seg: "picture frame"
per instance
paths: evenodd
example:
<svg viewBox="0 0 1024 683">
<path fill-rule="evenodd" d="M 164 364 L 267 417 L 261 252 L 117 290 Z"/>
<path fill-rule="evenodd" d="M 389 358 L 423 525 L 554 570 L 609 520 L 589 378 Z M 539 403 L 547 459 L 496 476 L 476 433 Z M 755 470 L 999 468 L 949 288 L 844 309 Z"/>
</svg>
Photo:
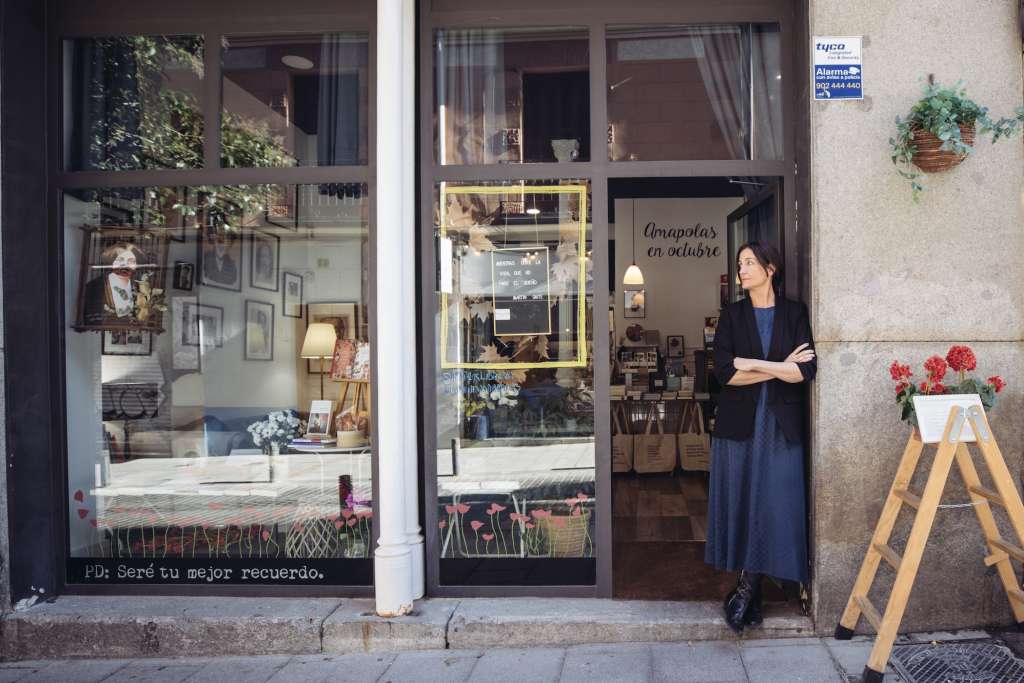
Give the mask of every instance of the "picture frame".
<svg viewBox="0 0 1024 683">
<path fill-rule="evenodd" d="M 624 297 L 623 302 L 623 318 L 645 318 L 645 289 L 639 289 L 637 290 L 625 290 L 623 293 Z"/>
<path fill-rule="evenodd" d="M 240 292 L 242 280 L 242 234 L 236 231 L 226 229 L 223 225 L 217 226 L 206 225 L 200 232 L 197 241 L 197 256 L 196 267 L 199 283 L 204 286 Z"/>
<path fill-rule="evenodd" d="M 347 339 L 356 340 L 360 338 L 359 329 L 359 303 L 352 301 L 347 302 L 315 302 L 306 304 L 306 325 L 317 322 L 326 322 L 334 325 L 338 339 Z M 318 361 L 307 359 L 307 370 L 308 374 L 316 375 L 321 374 Z M 323 369 L 323 374 L 327 374 L 331 371 L 329 365 Z"/>
<path fill-rule="evenodd" d="M 152 332 L 146 330 L 122 329 L 120 330 L 106 330 L 102 332 L 102 355 L 113 356 L 148 356 L 152 354 L 153 343 L 152 338 Z"/>
<path fill-rule="evenodd" d="M 244 305 L 245 333 L 244 338 L 244 360 L 272 361 L 274 356 L 274 304 L 267 302 L 252 300 L 245 300 Z"/>
<path fill-rule="evenodd" d="M 84 225 L 82 229 L 84 233 L 75 325 L 71 326 L 77 331 L 136 330 L 163 331 L 163 304 L 166 296 L 164 288 L 168 242 L 165 232 L 133 228 Z M 150 296 L 144 295 L 148 289 Z"/>
<path fill-rule="evenodd" d="M 685 340 L 684 335 L 668 335 L 666 338 L 666 349 L 668 358 L 681 358 L 685 357 Z"/>
<path fill-rule="evenodd" d="M 172 287 L 177 290 L 182 291 L 192 291 L 194 287 L 194 275 L 195 267 L 193 263 L 185 261 L 175 261 L 172 277 Z"/>
<path fill-rule="evenodd" d="M 177 371 L 201 371 L 201 360 L 200 347 L 186 344 L 186 336 L 190 327 L 188 318 L 185 313 L 186 307 L 198 305 L 198 298 L 193 296 L 184 296 L 171 299 L 172 368 Z"/>
<path fill-rule="evenodd" d="M 275 292 L 279 291 L 280 253 L 280 236 L 254 229 L 250 233 L 250 284 L 252 288 Z"/>
<path fill-rule="evenodd" d="M 329 436 L 332 424 L 332 420 L 334 411 L 334 402 L 331 400 L 312 400 L 310 406 L 309 416 L 307 423 L 306 437 L 324 437 Z"/>
<path fill-rule="evenodd" d="M 223 347 L 224 337 L 223 327 L 224 319 L 224 309 L 218 306 L 196 303 L 186 303 L 184 314 L 187 325 L 183 341 L 186 345 L 202 347 L 203 351 L 210 348 L 218 348 Z"/>
<path fill-rule="evenodd" d="M 303 316 L 303 295 L 304 279 L 301 275 L 290 272 L 282 272 L 282 316 L 301 319 Z"/>
</svg>

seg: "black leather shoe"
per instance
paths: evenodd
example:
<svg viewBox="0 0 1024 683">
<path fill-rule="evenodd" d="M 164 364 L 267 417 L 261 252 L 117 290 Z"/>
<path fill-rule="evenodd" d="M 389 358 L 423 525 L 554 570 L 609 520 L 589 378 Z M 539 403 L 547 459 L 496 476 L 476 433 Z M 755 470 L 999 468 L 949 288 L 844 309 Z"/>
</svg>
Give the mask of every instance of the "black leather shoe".
<svg viewBox="0 0 1024 683">
<path fill-rule="evenodd" d="M 758 627 L 763 623 L 762 606 L 762 598 L 760 588 L 760 582 L 755 583 L 755 593 L 750 603 L 744 618 L 744 625 Z"/>
<path fill-rule="evenodd" d="M 759 584 L 760 576 L 743 571 L 740 575 L 740 579 L 734 591 L 727 596 L 724 606 L 725 622 L 736 634 L 742 633 L 748 612 L 752 602 L 759 593 Z"/>
</svg>

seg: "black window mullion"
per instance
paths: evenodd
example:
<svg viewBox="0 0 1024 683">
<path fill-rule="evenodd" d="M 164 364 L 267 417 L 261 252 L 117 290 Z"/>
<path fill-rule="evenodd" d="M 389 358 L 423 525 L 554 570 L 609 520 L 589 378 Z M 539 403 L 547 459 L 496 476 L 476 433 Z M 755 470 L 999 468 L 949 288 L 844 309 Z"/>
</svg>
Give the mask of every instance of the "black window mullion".
<svg viewBox="0 0 1024 683">
<path fill-rule="evenodd" d="M 204 53 L 203 104 L 204 124 L 203 145 L 204 169 L 218 169 L 220 165 L 220 143 L 221 85 L 221 39 L 219 34 L 207 32 L 204 36 Z"/>
</svg>

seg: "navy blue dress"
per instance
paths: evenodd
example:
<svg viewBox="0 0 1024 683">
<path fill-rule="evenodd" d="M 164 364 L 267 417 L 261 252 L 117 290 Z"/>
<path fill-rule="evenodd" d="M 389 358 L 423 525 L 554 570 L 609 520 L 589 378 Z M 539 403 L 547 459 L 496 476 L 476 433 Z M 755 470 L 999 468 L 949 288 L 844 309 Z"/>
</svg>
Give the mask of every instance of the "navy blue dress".
<svg viewBox="0 0 1024 683">
<path fill-rule="evenodd" d="M 756 411 L 753 436 L 741 441 L 713 437 L 705 562 L 727 571 L 746 570 L 788 580 L 807 582 L 807 559 L 804 462 L 802 443 L 789 443 L 766 403 L 767 383 L 762 383 Z M 770 347 L 774 308 L 755 308 L 754 312 L 762 346 L 765 351 Z"/>
</svg>

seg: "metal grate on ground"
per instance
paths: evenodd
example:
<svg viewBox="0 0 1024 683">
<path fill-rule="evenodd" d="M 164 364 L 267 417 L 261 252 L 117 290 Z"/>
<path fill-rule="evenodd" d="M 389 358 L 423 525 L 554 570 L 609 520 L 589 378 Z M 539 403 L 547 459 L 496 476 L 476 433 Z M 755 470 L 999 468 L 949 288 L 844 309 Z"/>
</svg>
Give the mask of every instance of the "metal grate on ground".
<svg viewBox="0 0 1024 683">
<path fill-rule="evenodd" d="M 892 667 L 906 683 L 1024 683 L 1024 661 L 1019 659 L 1005 646 L 989 643 L 950 643 L 903 645 L 895 648 L 890 661 Z"/>
</svg>

